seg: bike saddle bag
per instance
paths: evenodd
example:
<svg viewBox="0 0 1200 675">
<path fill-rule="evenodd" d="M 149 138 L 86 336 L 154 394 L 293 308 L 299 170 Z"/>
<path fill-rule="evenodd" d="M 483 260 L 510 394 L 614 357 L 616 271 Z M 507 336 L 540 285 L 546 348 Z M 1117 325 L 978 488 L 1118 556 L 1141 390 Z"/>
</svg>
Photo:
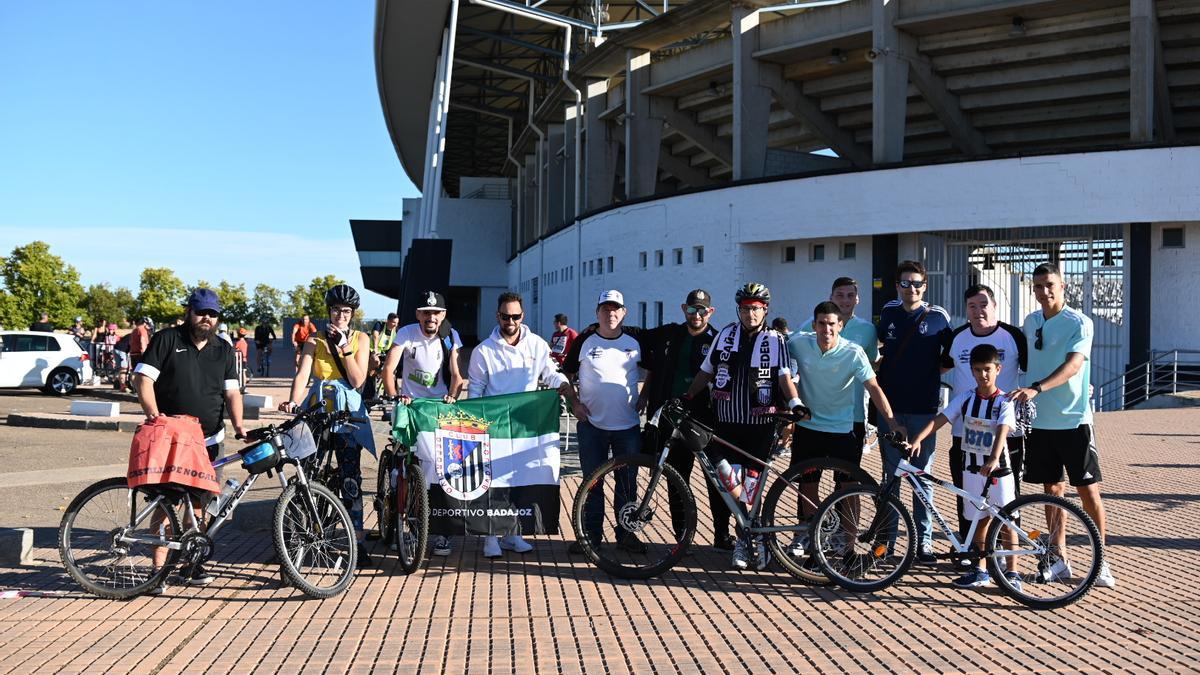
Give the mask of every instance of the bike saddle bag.
<svg viewBox="0 0 1200 675">
<path fill-rule="evenodd" d="M 281 457 L 280 452 L 270 440 L 238 451 L 242 458 L 242 466 L 250 475 L 259 474 L 276 468 L 279 464 Z"/>
</svg>

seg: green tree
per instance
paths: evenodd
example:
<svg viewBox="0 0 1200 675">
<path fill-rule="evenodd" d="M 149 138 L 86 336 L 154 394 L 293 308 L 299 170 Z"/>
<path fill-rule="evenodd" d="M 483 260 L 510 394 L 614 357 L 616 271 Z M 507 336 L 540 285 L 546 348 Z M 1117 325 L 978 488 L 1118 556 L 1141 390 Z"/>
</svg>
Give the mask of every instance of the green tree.
<svg viewBox="0 0 1200 675">
<path fill-rule="evenodd" d="M 137 316 L 149 316 L 159 326 L 170 323 L 183 314 L 182 304 L 189 290 L 170 268 L 146 268 L 141 273 L 137 303 Z"/>
<path fill-rule="evenodd" d="M 252 327 L 253 321 L 249 297 L 245 285 L 241 284 L 234 285 L 225 281 L 221 281 L 216 289 L 219 297 L 222 310 L 222 320 L 233 329 L 240 325 Z"/>
<path fill-rule="evenodd" d="M 284 304 L 283 293 L 279 290 L 269 285 L 260 283 L 254 287 L 254 296 L 251 302 L 251 314 L 255 323 L 266 320 L 271 326 L 279 326 L 280 318 L 284 311 Z"/>
<path fill-rule="evenodd" d="M 38 319 L 41 312 L 46 312 L 56 326 L 69 326 L 78 312 L 84 292 L 76 269 L 51 253 L 47 243 L 35 241 L 23 246 L 17 246 L 3 262 L 2 275 L 7 297 L 1 304 L 5 313 L 4 326 L 22 330 Z"/>
<path fill-rule="evenodd" d="M 289 292 L 288 313 L 290 317 L 297 318 L 304 314 L 309 314 L 314 320 L 325 318 L 327 313 L 324 300 L 325 292 L 331 287 L 345 282 L 334 275 L 325 275 L 327 276 L 314 278 L 307 287 L 299 284 Z"/>
<path fill-rule="evenodd" d="M 89 326 L 94 326 L 100 322 L 120 322 L 125 319 L 133 318 L 138 306 L 137 300 L 130 290 L 124 287 L 119 287 L 114 292 L 106 282 L 89 286 L 84 295 L 81 305 L 82 312 Z"/>
<path fill-rule="evenodd" d="M 0 326 L 6 329 L 21 328 L 26 328 L 16 323 L 17 315 L 17 310 L 15 301 L 12 295 L 0 289 Z"/>
</svg>

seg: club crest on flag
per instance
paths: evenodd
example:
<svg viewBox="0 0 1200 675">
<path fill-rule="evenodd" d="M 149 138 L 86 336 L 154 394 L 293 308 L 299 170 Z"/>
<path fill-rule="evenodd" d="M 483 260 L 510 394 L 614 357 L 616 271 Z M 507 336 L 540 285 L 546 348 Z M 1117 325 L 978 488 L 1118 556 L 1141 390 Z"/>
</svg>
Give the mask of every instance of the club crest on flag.
<svg viewBox="0 0 1200 675">
<path fill-rule="evenodd" d="M 486 493 L 490 487 L 492 475 L 490 438 L 488 432 L 490 422 L 461 411 L 454 411 L 438 417 L 438 427 L 435 433 L 435 445 L 436 469 L 439 483 L 447 495 L 457 500 L 470 501 Z"/>
</svg>

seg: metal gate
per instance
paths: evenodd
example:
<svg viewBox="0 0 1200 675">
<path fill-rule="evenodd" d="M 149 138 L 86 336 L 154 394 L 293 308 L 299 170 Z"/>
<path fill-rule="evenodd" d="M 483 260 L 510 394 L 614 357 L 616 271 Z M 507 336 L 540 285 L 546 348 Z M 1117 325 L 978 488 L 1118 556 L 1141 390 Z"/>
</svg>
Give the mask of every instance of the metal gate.
<svg viewBox="0 0 1200 675">
<path fill-rule="evenodd" d="M 919 235 L 919 251 L 929 271 L 927 301 L 945 307 L 956 326 L 966 322 L 963 293 L 968 286 L 977 283 L 985 284 L 995 290 L 999 319 L 1020 327 L 1028 313 L 1040 309 L 1032 292 L 1031 275 L 1034 268 L 1043 262 L 1055 262 L 1063 272 L 1067 304 L 1084 312 L 1093 319 L 1095 331 L 1091 360 L 1093 385 L 1106 382 L 1124 372 L 1128 359 L 1124 304 L 1125 290 L 1124 227 L 1119 225 L 980 230 Z"/>
</svg>

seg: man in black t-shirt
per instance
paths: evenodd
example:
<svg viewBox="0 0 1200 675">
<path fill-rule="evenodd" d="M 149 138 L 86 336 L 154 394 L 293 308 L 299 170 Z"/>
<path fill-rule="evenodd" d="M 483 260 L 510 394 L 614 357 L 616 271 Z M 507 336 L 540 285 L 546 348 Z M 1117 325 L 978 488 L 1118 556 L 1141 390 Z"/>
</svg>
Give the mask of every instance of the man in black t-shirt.
<svg viewBox="0 0 1200 675">
<path fill-rule="evenodd" d="M 254 330 L 254 339 L 256 351 L 257 367 L 259 376 L 268 376 L 270 371 L 270 361 L 273 341 L 277 339 L 271 319 L 264 317 Z"/>
<path fill-rule="evenodd" d="M 148 424 L 163 415 L 189 415 L 199 420 L 210 459 L 215 459 L 220 453 L 224 436 L 224 415 L 227 409 L 237 436 L 243 436 L 242 397 L 239 389 L 233 348 L 215 336 L 221 310 L 216 293 L 199 287 L 190 294 L 185 304 L 186 313 L 183 325 L 163 330 L 155 334 L 135 371 L 134 385 Z M 197 586 L 210 583 L 214 578 L 199 566 L 195 566 L 187 582 Z M 155 552 L 156 564 L 162 564 L 166 549 Z M 197 518 L 202 521 L 204 516 L 198 510 Z"/>
</svg>

